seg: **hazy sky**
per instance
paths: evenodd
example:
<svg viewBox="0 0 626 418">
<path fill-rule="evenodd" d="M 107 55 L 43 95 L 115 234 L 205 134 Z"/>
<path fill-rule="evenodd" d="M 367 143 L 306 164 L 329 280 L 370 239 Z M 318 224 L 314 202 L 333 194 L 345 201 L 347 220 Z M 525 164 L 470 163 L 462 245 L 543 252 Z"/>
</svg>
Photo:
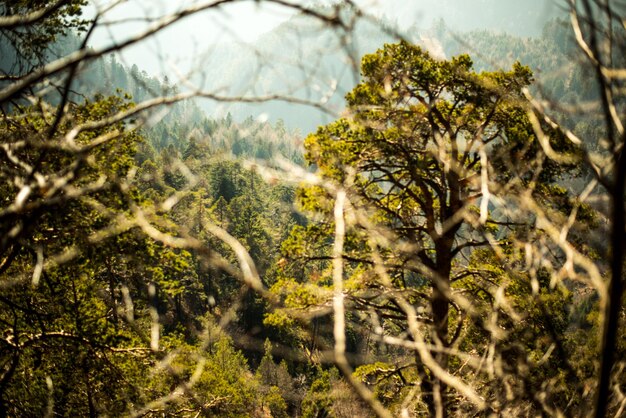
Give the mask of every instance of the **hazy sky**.
<svg viewBox="0 0 626 418">
<path fill-rule="evenodd" d="M 142 69 L 152 74 L 172 71 L 172 66 L 184 70 L 212 45 L 219 43 L 235 41 L 252 42 L 262 34 L 270 30 L 291 17 L 293 11 L 280 7 L 260 4 L 253 2 L 240 2 L 191 16 L 160 32 L 157 36 L 130 48 L 123 55 L 123 59 L 128 65 L 136 64 Z M 146 19 L 157 18 L 193 2 L 187 1 L 142 0 L 129 0 L 106 12 L 103 22 L 93 36 L 92 46 L 107 46 L 113 41 L 120 41 L 145 29 L 149 23 Z M 101 0 L 100 5 L 109 4 Z"/>
<path fill-rule="evenodd" d="M 253 42 L 262 34 L 269 31 L 290 18 L 295 12 L 291 9 L 254 1 L 245 1 L 226 5 L 185 19 L 151 39 L 127 50 L 120 59 L 128 65 L 134 64 L 151 74 L 174 73 L 178 70 L 185 72 L 197 63 L 203 54 L 209 54 L 212 45 L 233 41 Z M 427 29 L 435 19 L 443 18 L 448 26 L 457 31 L 463 31 L 480 28 L 507 31 L 520 36 L 538 34 L 544 22 L 558 11 L 553 0 L 356 0 L 366 12 L 389 19 L 401 28 L 407 28 L 413 25 Z M 108 23 L 94 33 L 92 46 L 103 46 L 123 39 L 142 30 L 147 25 L 146 18 L 154 18 L 198 1 L 188 0 L 129 0 L 120 2 L 112 0 L 97 0 L 96 4 L 101 8 L 115 2 L 121 3 L 105 14 L 103 21 Z"/>
<path fill-rule="evenodd" d="M 458 31 L 464 31 L 476 29 L 489 29 L 505 31 L 518 35 L 527 36 L 539 33 L 546 20 L 550 19 L 560 10 L 558 6 L 564 4 L 564 0 L 399 0 L 377 1 L 374 10 L 391 19 L 396 19 L 400 27 L 408 27 L 415 23 L 420 27 L 429 26 L 433 20 L 443 18 L 446 22 L 447 26 Z M 358 3 L 371 3 L 365 0 Z"/>
</svg>

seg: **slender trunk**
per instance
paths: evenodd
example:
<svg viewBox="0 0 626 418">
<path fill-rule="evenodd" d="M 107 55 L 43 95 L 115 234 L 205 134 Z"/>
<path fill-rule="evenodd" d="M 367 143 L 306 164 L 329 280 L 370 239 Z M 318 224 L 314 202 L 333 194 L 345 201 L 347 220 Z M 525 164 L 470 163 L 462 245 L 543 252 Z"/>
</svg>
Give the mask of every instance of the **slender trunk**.
<svg viewBox="0 0 626 418">
<path fill-rule="evenodd" d="M 426 368 L 422 363 L 419 354 L 416 353 L 417 372 L 420 379 L 420 387 L 422 399 L 427 406 L 430 417 L 436 415 L 435 405 L 433 397 L 433 384 L 432 379 L 429 372 Z"/>
<path fill-rule="evenodd" d="M 91 418 L 95 418 L 98 416 L 94 402 L 92 390 L 92 386 L 89 380 L 89 376 L 86 376 L 87 396 L 89 413 L 89 417 Z"/>
<path fill-rule="evenodd" d="M 596 403 L 595 417 L 599 418 L 606 416 L 610 395 L 610 384 L 611 372 L 614 364 L 617 339 L 619 332 L 619 315 L 622 303 L 623 284 L 624 240 L 624 233 L 626 222 L 625 216 L 624 191 L 626 180 L 626 168 L 623 156 L 621 152 L 616 161 L 616 174 L 612 197 L 611 264 L 611 279 L 608 290 L 608 298 L 604 314 L 603 335 L 601 354 L 601 365 Z"/>
<path fill-rule="evenodd" d="M 107 269 L 108 282 L 110 295 L 111 306 L 114 328 L 117 333 L 118 327 L 118 316 L 117 307 L 116 292 L 115 290 L 116 286 L 113 273 L 110 264 L 108 260 L 105 260 L 105 264 Z"/>
<path fill-rule="evenodd" d="M 451 251 L 453 240 L 451 237 L 443 237 L 436 245 L 437 260 L 436 265 L 435 277 L 432 286 L 432 292 L 431 307 L 434 327 L 433 332 L 433 341 L 434 345 L 440 348 L 445 348 L 448 344 L 449 300 L 447 295 L 450 284 L 450 276 L 452 260 L 451 255 Z M 446 385 L 431 373 L 432 387 L 432 396 L 429 408 L 431 415 L 439 418 L 444 418 L 447 414 L 447 409 Z M 434 359 L 442 369 L 447 370 L 448 359 L 448 355 L 441 350 L 437 350 L 433 354 Z"/>
<path fill-rule="evenodd" d="M 433 291 L 431 305 L 434 327 L 433 337 L 435 346 L 442 348 L 448 345 L 448 329 L 449 301 L 443 290 L 449 285 L 448 281 L 449 275 L 438 279 L 442 282 L 433 286 Z M 433 376 L 432 381 L 433 396 L 434 416 L 439 417 L 437 418 L 446 416 L 446 385 L 437 378 Z M 439 350 L 433 353 L 433 357 L 442 369 L 447 370 L 448 356 L 443 350 Z"/>
</svg>

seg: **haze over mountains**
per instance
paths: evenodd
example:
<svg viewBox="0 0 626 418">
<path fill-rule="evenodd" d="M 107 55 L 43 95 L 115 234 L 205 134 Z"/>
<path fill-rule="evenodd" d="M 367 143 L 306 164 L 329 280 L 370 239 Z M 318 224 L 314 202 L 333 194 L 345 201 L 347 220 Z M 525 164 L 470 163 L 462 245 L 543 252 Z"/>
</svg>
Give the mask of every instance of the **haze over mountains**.
<svg viewBox="0 0 626 418">
<path fill-rule="evenodd" d="M 540 0 L 521 2 L 486 0 L 475 2 L 452 0 L 437 2 L 431 0 L 400 5 L 397 1 L 386 4 L 383 25 L 376 21 L 358 20 L 349 38 L 342 38 L 340 33 L 327 30 L 320 22 L 308 17 L 295 16 L 249 44 L 226 43 L 215 45 L 203 61 L 204 66 L 190 77 L 206 89 L 233 96 L 251 96 L 280 95 L 312 102 L 326 108 L 329 113 L 309 106 L 280 101 L 272 101 L 259 104 L 245 104 L 225 105 L 201 100 L 201 106 L 210 114 L 224 115 L 229 112 L 239 121 L 251 115 L 273 121 L 283 119 L 288 127 L 300 129 L 304 133 L 313 131 L 318 125 L 328 123 L 340 114 L 344 105 L 343 97 L 359 80 L 358 68 L 361 56 L 375 51 L 386 42 L 391 42 L 399 35 L 428 49 L 433 55 L 441 58 L 462 53 L 471 53 L 479 69 L 508 68 L 516 58 L 514 50 L 525 53 L 521 63 L 531 66 L 535 71 L 541 68 L 536 58 L 540 58 L 546 49 L 531 48 L 540 41 L 545 24 L 559 16 L 560 9 L 553 3 Z M 556 47 L 556 61 L 564 61 L 564 55 Z M 532 47 L 526 50 L 527 43 Z"/>
<path fill-rule="evenodd" d="M 422 46 L 441 58 L 461 53 L 470 53 L 479 68 L 507 67 L 514 61 L 510 43 L 517 43 L 515 50 L 521 53 L 524 49 L 522 37 L 540 38 L 546 23 L 556 18 L 566 16 L 558 0 L 531 0 L 522 2 L 511 0 L 461 0 L 379 1 L 363 0 L 355 2 L 373 19 L 356 19 L 355 27 L 347 37 L 312 18 L 250 2 L 228 6 L 211 18 L 192 18 L 168 29 L 162 36 L 133 48 L 118 57 L 119 62 L 130 68 L 134 63 L 139 70 L 161 79 L 165 76 L 181 90 L 198 87 L 218 95 L 235 97 L 282 96 L 310 102 L 326 110 L 279 100 L 253 104 L 232 104 L 203 100 L 197 101 L 210 117 L 225 117 L 229 112 L 239 122 L 250 116 L 274 122 L 283 119 L 287 127 L 300 129 L 305 134 L 339 116 L 344 106 L 343 96 L 359 81 L 358 67 L 362 55 L 376 51 L 385 43 L 397 39 L 397 35 Z M 94 35 L 94 45 L 103 45 L 123 39 L 139 30 L 139 23 L 116 23 L 109 31 Z M 121 6 L 112 16 L 123 21 L 126 12 L 142 13 L 149 16 L 172 5 L 137 0 Z M 332 8 L 333 2 L 321 2 L 320 9 Z M 522 60 L 522 63 L 538 69 L 537 63 Z M 190 56 L 185 60 L 178 60 L 178 56 Z M 273 26 L 271 30 L 260 35 L 263 30 Z M 495 47 L 502 49 L 497 53 L 491 50 Z"/>
<path fill-rule="evenodd" d="M 358 66 L 363 55 L 374 52 L 386 42 L 394 42 L 398 35 L 427 49 L 433 55 L 442 59 L 467 52 L 471 55 L 477 69 L 509 68 L 516 59 L 532 68 L 539 82 L 558 82 L 557 94 L 562 94 L 571 64 L 562 47 L 566 41 L 558 24 L 553 23 L 546 28 L 547 23 L 565 15 L 557 2 L 546 0 L 514 1 L 482 0 L 469 2 L 460 0 L 401 2 L 394 0 L 386 2 L 360 2 L 374 19 L 354 19 L 354 29 L 348 34 L 332 30 L 314 18 L 293 14 L 280 24 L 249 43 L 233 41 L 233 37 L 207 38 L 205 44 L 192 46 L 196 50 L 188 71 L 164 61 L 167 54 L 182 53 L 191 46 L 185 44 L 184 33 L 204 30 L 193 23 L 182 26 L 176 46 L 162 38 L 159 47 L 164 60 L 158 69 L 142 56 L 154 54 L 154 43 L 142 44 L 128 53 L 117 56 L 117 62 L 130 69 L 136 64 L 134 72 L 144 77 L 168 78 L 169 85 L 181 91 L 197 87 L 220 96 L 241 97 L 282 97 L 310 103 L 300 104 L 282 100 L 264 101 L 260 103 L 229 103 L 200 99 L 196 101 L 209 117 L 223 118 L 230 113 L 235 120 L 242 121 L 251 116 L 261 121 L 268 120 L 273 123 L 282 120 L 288 129 L 298 129 L 305 134 L 335 119 L 344 109 L 344 96 L 359 80 Z M 132 35 L 138 28 L 121 25 L 115 35 L 116 41 Z M 231 13 L 234 34 L 239 31 L 238 24 L 248 23 L 248 14 L 239 20 Z M 68 52 L 78 45 L 78 39 L 64 40 Z M 103 94 L 110 94 L 106 86 L 116 84 L 110 80 L 103 83 Z M 319 8 L 331 12 L 328 5 Z M 351 22 L 350 16 L 344 15 L 346 21 Z"/>
</svg>

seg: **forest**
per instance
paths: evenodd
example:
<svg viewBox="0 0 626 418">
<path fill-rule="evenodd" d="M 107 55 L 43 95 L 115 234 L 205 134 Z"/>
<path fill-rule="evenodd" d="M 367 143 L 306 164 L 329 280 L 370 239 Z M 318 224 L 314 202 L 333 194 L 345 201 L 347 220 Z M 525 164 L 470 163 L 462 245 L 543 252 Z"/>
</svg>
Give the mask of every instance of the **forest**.
<svg viewBox="0 0 626 418">
<path fill-rule="evenodd" d="M 626 308 L 624 260 L 626 233 L 626 163 L 623 158 L 626 116 L 626 5 L 620 0 L 563 0 L 535 34 L 529 28 L 543 12 L 535 1 L 507 32 L 498 28 L 450 28 L 444 15 L 427 26 L 402 27 L 372 12 L 363 1 L 305 2 L 286 0 L 196 0 L 161 8 L 157 15 L 109 17 L 125 1 L 55 0 L 0 0 L 0 418 L 7 417 L 498 417 L 621 417 L 626 415 Z M 206 15 L 220 20 L 241 3 L 287 17 L 277 26 L 246 46 L 220 40 L 189 73 L 152 74 L 128 60 L 127 50 L 165 35 L 172 27 Z M 99 30 L 114 32 L 133 20 L 146 25 L 101 44 L 92 43 Z M 453 21 L 469 7 L 461 0 L 445 0 L 439 11 Z M 507 2 L 475 1 L 493 12 L 487 18 L 501 25 Z"/>
</svg>

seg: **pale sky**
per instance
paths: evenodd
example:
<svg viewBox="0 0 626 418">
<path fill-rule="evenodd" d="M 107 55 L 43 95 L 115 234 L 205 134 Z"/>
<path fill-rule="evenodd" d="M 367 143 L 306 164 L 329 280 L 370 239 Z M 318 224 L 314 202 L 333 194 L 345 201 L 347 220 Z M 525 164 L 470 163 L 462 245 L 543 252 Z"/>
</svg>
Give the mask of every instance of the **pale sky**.
<svg viewBox="0 0 626 418">
<path fill-rule="evenodd" d="M 151 74 L 170 73 L 173 66 L 185 71 L 197 62 L 197 58 L 215 45 L 227 42 L 253 42 L 260 36 L 286 21 L 294 14 L 293 9 L 249 1 L 234 3 L 190 16 L 160 32 L 155 37 L 127 49 L 122 55 L 123 61 L 129 65 L 134 64 Z M 113 41 L 120 41 L 147 28 L 149 24 L 145 18 L 157 18 L 187 5 L 201 3 L 196 1 L 137 0 L 128 0 L 107 11 L 101 25 L 93 35 L 91 45 L 97 47 L 109 45 Z M 95 1 L 101 7 L 108 5 L 111 1 Z"/>
<path fill-rule="evenodd" d="M 184 73 L 200 63 L 204 54 L 210 54 L 212 46 L 235 41 L 252 43 L 260 36 L 286 21 L 295 13 L 293 9 L 255 1 L 240 1 L 207 11 L 182 20 L 150 40 L 126 50 L 120 58 L 127 65 L 137 64 L 140 69 L 154 75 L 170 74 L 180 71 Z M 502 30 L 525 35 L 538 33 L 543 25 L 543 16 L 550 16 L 555 12 L 555 0 L 356 0 L 367 13 L 377 16 L 383 16 L 405 29 L 414 24 L 422 28 L 428 28 L 434 19 L 443 17 L 449 26 L 461 31 L 479 28 Z M 119 3 L 106 13 L 102 23 L 111 23 L 107 26 L 103 25 L 93 34 L 92 46 L 106 46 L 113 40 L 119 41 L 147 27 L 146 18 L 156 18 L 186 5 L 202 3 L 209 0 L 95 0 L 89 12 Z M 537 23 L 523 26 L 516 24 L 516 20 L 526 12 L 537 16 Z M 308 0 L 301 3 L 312 3 Z"/>
</svg>

